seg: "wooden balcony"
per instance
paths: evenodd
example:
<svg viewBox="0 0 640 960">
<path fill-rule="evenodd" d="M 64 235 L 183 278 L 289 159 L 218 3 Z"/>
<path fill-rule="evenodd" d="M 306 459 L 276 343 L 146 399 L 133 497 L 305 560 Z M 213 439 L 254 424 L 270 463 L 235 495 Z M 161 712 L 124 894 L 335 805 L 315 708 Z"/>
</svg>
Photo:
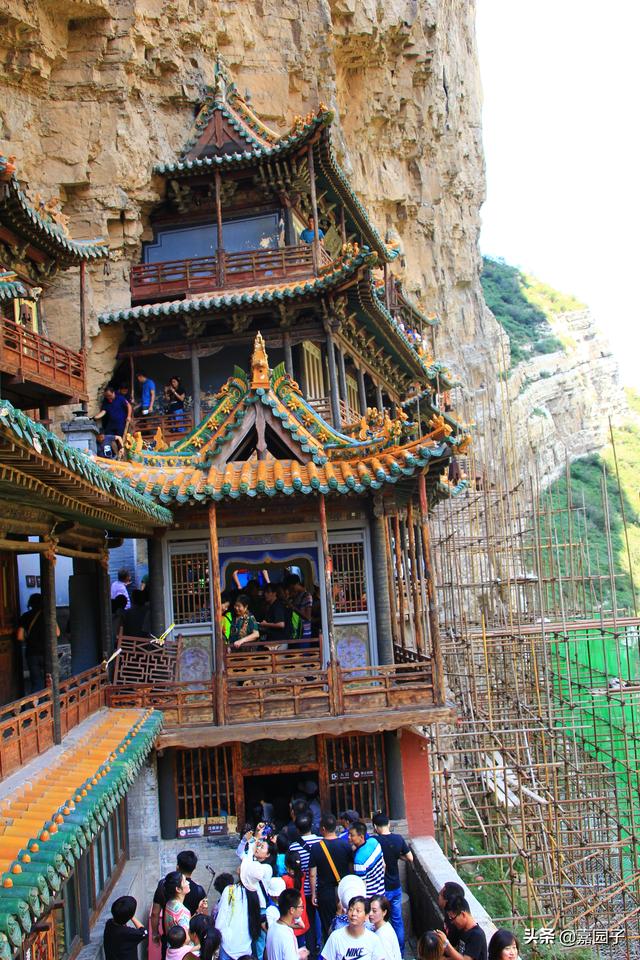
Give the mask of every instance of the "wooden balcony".
<svg viewBox="0 0 640 960">
<path fill-rule="evenodd" d="M 132 303 L 220 291 L 231 288 L 246 287 L 276 283 L 297 278 L 311 278 L 315 275 L 312 245 L 303 244 L 281 248 L 241 251 L 205 257 L 136 265 L 132 267 L 130 281 Z M 320 248 L 321 268 L 331 264 L 331 259 L 324 249 Z"/>
<path fill-rule="evenodd" d="M 140 432 L 146 445 L 153 441 L 159 428 L 166 443 L 171 443 L 190 432 L 194 428 L 193 412 L 185 412 L 181 415 L 171 414 L 152 414 L 145 417 L 138 417 L 133 419 L 130 425 L 130 434 Z"/>
<path fill-rule="evenodd" d="M 41 691 L 0 707 L 0 780 L 5 778 L 26 763 L 53 746 L 53 701 L 50 688 Z M 60 683 L 60 704 L 61 732 L 63 736 L 87 717 L 105 705 L 105 692 L 108 680 L 104 667 L 100 666 L 86 671 Z"/>
<path fill-rule="evenodd" d="M 322 662 L 320 640 L 290 641 L 285 649 L 267 649 L 227 652 L 223 672 L 209 680 L 168 682 L 152 684 L 118 684 L 107 688 L 107 704 L 114 707 L 151 707 L 162 710 L 165 716 L 163 744 L 167 746 L 186 743 L 192 746 L 242 738 L 251 739 L 260 734 L 273 737 L 278 729 L 291 736 L 334 731 L 389 729 L 413 723 L 427 723 L 452 718 L 451 708 L 435 702 L 432 662 L 427 658 L 415 653 L 416 661 L 380 666 L 364 666 L 344 668 L 336 661 Z"/>
<path fill-rule="evenodd" d="M 17 406 L 26 409 L 42 404 L 57 405 L 80 399 L 87 399 L 85 380 L 85 360 L 84 355 L 57 344 L 31 331 L 12 320 L 0 316 L 0 372 L 3 376 L 3 394 Z"/>
</svg>

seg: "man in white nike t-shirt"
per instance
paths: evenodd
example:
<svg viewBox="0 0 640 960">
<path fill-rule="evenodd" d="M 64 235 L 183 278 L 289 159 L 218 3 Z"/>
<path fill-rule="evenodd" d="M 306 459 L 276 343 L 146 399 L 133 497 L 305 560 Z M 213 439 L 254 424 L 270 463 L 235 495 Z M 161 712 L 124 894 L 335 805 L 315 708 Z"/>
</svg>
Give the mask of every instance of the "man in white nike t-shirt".
<svg viewBox="0 0 640 960">
<path fill-rule="evenodd" d="M 337 929 L 329 937 L 322 950 L 322 960 L 385 960 L 385 954 L 382 942 L 376 934 L 364 927 L 369 911 L 369 905 L 364 897 L 356 896 L 349 901 L 347 914 L 349 922 L 348 926 Z"/>
<path fill-rule="evenodd" d="M 270 924 L 266 941 L 266 957 L 270 960 L 307 960 L 309 952 L 305 947 L 299 948 L 296 936 L 294 932 L 294 926 L 301 916 L 303 907 L 302 898 L 299 891 L 291 888 L 283 891 L 278 898 L 278 906 L 281 918 L 275 923 Z"/>
</svg>

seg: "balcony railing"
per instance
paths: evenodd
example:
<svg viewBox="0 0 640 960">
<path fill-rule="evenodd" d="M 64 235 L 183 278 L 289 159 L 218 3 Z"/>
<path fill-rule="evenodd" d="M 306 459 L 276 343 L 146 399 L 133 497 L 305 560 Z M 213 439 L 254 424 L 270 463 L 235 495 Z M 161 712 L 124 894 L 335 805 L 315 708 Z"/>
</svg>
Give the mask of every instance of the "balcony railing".
<svg viewBox="0 0 640 960">
<path fill-rule="evenodd" d="M 311 641 L 289 641 L 287 648 L 252 651 L 228 651 L 225 660 L 225 672 L 220 679 L 214 676 L 210 680 L 144 684 L 111 685 L 107 693 L 107 703 L 114 707 L 152 707 L 163 710 L 167 727 L 209 724 L 231 725 L 270 721 L 357 715 L 414 707 L 427 707 L 434 704 L 432 661 L 418 654 L 416 662 L 343 668 L 336 660 L 322 664 L 320 640 Z"/>
<path fill-rule="evenodd" d="M 137 265 L 132 267 L 130 281 L 132 301 L 147 301 L 163 297 L 208 292 L 229 288 L 252 286 L 271 283 L 301 277 L 312 277 L 314 273 L 313 246 L 305 244 L 272 249 L 263 249 L 234 252 L 223 252 L 212 256 Z M 331 263 L 331 259 L 324 249 L 320 247 L 320 268 Z"/>
<path fill-rule="evenodd" d="M 308 400 L 310 404 L 322 418 L 331 424 L 332 422 L 332 406 L 330 397 L 321 397 Z M 343 427 L 348 427 L 354 425 L 360 421 L 360 414 L 349 406 L 344 400 L 340 399 L 339 404 L 341 423 Z"/>
<path fill-rule="evenodd" d="M 53 701 L 50 688 L 45 689 L 0 707 L 0 780 L 4 778 L 53 745 Z M 103 667 L 99 666 L 86 671 L 60 683 L 60 708 L 61 732 L 63 736 L 87 717 L 105 705 L 105 692 L 107 685 L 107 675 Z"/>
<path fill-rule="evenodd" d="M 40 386 L 47 388 L 47 392 L 58 393 L 71 397 L 86 398 L 85 389 L 85 361 L 82 353 L 73 351 L 49 340 L 13 321 L 4 317 L 0 317 L 0 373 L 13 375 L 21 381 L 36 383 Z"/>
<path fill-rule="evenodd" d="M 130 433 L 140 432 L 146 445 L 153 440 L 159 428 L 166 443 L 170 443 L 190 432 L 194 426 L 193 413 L 185 411 L 182 415 L 170 414 L 151 414 L 145 417 L 138 417 L 133 419 L 130 425 Z"/>
</svg>

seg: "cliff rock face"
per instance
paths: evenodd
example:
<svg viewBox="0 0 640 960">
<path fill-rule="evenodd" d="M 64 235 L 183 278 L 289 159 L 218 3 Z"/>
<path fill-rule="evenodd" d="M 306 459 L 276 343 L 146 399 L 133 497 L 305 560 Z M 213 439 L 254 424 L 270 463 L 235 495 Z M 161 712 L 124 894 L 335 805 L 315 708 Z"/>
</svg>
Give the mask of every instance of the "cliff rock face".
<svg viewBox="0 0 640 960">
<path fill-rule="evenodd" d="M 409 290 L 443 319 L 437 335 L 437 352 L 461 379 L 468 399 L 478 391 L 495 394 L 500 355 L 504 355 L 504 334 L 484 304 L 479 283 L 479 215 L 484 189 L 479 83 L 472 0 L 258 0 L 7 0 L 0 15 L 0 151 L 16 155 L 19 175 L 29 182 L 31 192 L 60 196 L 75 237 L 108 236 L 112 259 L 108 267 L 91 266 L 88 278 L 89 320 L 93 338 L 89 358 L 89 389 L 94 402 L 112 370 L 121 332 L 113 328 L 98 332 L 97 313 L 129 305 L 128 281 L 130 264 L 139 260 L 141 240 L 149 236 L 149 213 L 160 198 L 162 183 L 151 175 L 154 164 L 173 159 L 185 141 L 205 86 L 212 81 L 216 52 L 222 54 L 241 90 L 250 92 L 254 109 L 271 125 L 287 128 L 295 114 L 305 114 L 323 101 L 337 111 L 340 158 L 354 186 L 382 233 L 396 229 L 406 252 L 399 269 Z M 77 271 L 61 275 L 46 300 L 48 335 L 74 345 L 79 341 Z"/>
<path fill-rule="evenodd" d="M 626 401 L 618 380 L 617 364 L 606 339 L 596 325 L 589 310 L 562 313 L 554 319 L 554 334 L 559 335 L 566 345 L 566 350 L 532 358 L 516 367 L 509 381 L 509 392 L 515 444 L 523 464 L 538 460 L 540 476 L 563 469 L 566 460 L 601 449 L 609 440 L 609 417 L 615 418 L 626 411 Z"/>
</svg>

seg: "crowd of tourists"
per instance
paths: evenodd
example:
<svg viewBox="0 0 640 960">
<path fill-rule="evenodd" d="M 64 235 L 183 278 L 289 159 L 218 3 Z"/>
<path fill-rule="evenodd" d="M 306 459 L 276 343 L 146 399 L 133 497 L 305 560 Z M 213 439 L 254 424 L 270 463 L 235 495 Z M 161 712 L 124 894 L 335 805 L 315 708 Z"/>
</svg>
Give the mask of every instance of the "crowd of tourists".
<svg viewBox="0 0 640 960">
<path fill-rule="evenodd" d="M 131 897 L 119 897 L 112 905 L 112 916 L 104 931 L 104 960 L 136 960 L 138 944 L 149 938 L 149 960 L 402 960 L 405 950 L 400 860 L 411 862 L 413 857 L 404 837 L 391 831 L 387 815 L 375 813 L 372 833 L 356 811 L 346 810 L 337 818 L 331 813 L 320 814 L 302 798 L 291 801 L 291 820 L 278 833 L 268 819 L 271 804 L 261 803 L 263 819 L 244 833 L 236 850 L 239 862 L 236 874 L 222 873 L 212 881 L 218 898 L 212 905 L 206 889 L 192 879 L 198 859 L 192 850 L 178 853 L 176 869 L 161 880 L 155 892 L 148 927 L 135 917 L 136 901 Z M 519 942 L 509 930 L 498 930 L 487 947 L 485 934 L 472 915 L 461 885 L 448 882 L 439 893 L 438 904 L 444 917 L 443 928 L 426 931 L 416 943 L 417 960 L 516 960 Z"/>
<path fill-rule="evenodd" d="M 235 649 L 252 650 L 268 644 L 270 649 L 284 648 L 292 640 L 308 640 L 319 635 L 321 627 L 320 596 L 318 585 L 313 585 L 313 594 L 307 589 L 299 574 L 290 572 L 279 582 L 267 582 L 261 587 L 256 579 L 248 579 L 243 586 L 223 591 L 221 595 L 221 629 L 226 642 Z M 123 567 L 111 585 L 111 600 L 114 642 L 117 646 L 122 636 L 146 638 L 150 636 L 150 593 L 147 575 L 138 588 L 133 588 L 130 571 Z"/>
<path fill-rule="evenodd" d="M 163 389 L 161 399 L 157 397 L 156 383 L 143 370 L 139 370 L 136 375 L 140 399 L 134 403 L 128 383 L 110 384 L 105 388 L 99 412 L 93 417 L 98 427 L 97 442 L 97 452 L 99 456 L 109 459 L 121 459 L 124 451 L 124 439 L 131 426 L 134 416 L 143 418 L 160 413 L 179 420 L 184 417 L 187 398 L 186 391 L 179 377 L 171 376 Z"/>
</svg>

